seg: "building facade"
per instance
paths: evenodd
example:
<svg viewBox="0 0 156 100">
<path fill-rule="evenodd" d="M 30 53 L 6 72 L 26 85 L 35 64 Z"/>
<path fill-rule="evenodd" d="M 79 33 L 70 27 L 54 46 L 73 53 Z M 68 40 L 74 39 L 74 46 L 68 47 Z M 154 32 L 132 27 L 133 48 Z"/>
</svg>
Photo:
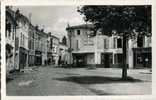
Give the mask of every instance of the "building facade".
<svg viewBox="0 0 156 100">
<path fill-rule="evenodd" d="M 117 67 L 121 65 L 122 61 L 122 38 L 115 36 L 111 36 L 111 37 L 103 35 L 99 35 L 101 34 L 99 33 L 95 36 L 91 36 L 89 35 L 93 34 L 92 29 L 93 29 L 93 25 L 89 24 L 85 25 L 82 25 L 69 27 L 67 28 L 68 36 L 68 42 L 69 48 L 70 46 L 72 50 L 71 55 L 72 56 L 71 61 L 74 65 L 82 66 L 85 65 L 103 65 L 103 67 L 108 67 L 112 66 Z"/>
<path fill-rule="evenodd" d="M 51 34 L 53 33 L 49 32 L 48 34 L 47 45 L 47 64 L 50 65 L 56 65 L 57 66 L 58 65 L 59 55 L 59 46 L 60 46 L 59 42 L 59 38 Z"/>
<path fill-rule="evenodd" d="M 42 38 L 41 39 L 41 43 L 42 57 L 42 65 L 46 65 L 47 59 L 47 46 L 48 34 L 44 32 L 43 28 L 41 31 Z"/>
<path fill-rule="evenodd" d="M 15 40 L 16 48 L 16 58 L 15 56 L 16 62 L 15 61 L 16 65 L 16 69 L 21 69 L 19 70 L 25 69 L 23 68 L 30 66 L 28 65 L 29 49 L 28 45 L 29 39 L 29 31 L 30 23 L 27 17 L 22 14 L 21 14 L 19 11 L 17 15 L 16 13 L 18 27 L 16 33 L 16 42 Z"/>
<path fill-rule="evenodd" d="M 73 64 L 76 66 L 80 66 L 90 65 L 94 65 L 98 66 L 99 65 L 102 67 L 108 67 L 106 68 L 113 67 L 121 67 L 122 65 L 122 38 L 118 36 L 111 36 L 101 35 L 101 33 L 99 32 L 94 36 L 90 36 L 93 34 L 94 34 L 92 30 L 94 28 L 92 24 L 84 24 L 86 25 L 70 26 L 72 27 L 68 26 L 66 29 L 68 34 L 68 39 L 69 55 L 69 59 L 68 64 Z M 139 58 L 136 58 L 136 56 L 139 57 L 139 55 L 143 55 L 145 57 L 141 56 L 145 59 L 143 61 L 147 60 L 149 64 L 147 65 L 150 65 L 151 61 L 151 56 L 150 46 L 149 48 L 150 44 L 147 40 L 150 41 L 150 39 L 146 37 L 145 41 L 146 48 L 139 48 L 134 44 L 135 42 L 135 40 L 130 40 L 128 43 L 127 54 L 129 54 L 127 57 L 127 64 L 128 64 L 130 68 L 134 68 L 134 66 L 138 66 L 139 62 L 137 62 Z M 140 54 L 140 50 L 142 53 Z M 147 46 L 148 44 L 148 48 Z"/>
<path fill-rule="evenodd" d="M 68 46 L 64 44 L 61 42 L 59 42 L 59 57 L 60 55 L 59 60 L 61 64 L 67 64 L 68 58 L 69 60 L 68 55 Z"/>
<path fill-rule="evenodd" d="M 5 47 L 6 51 L 6 72 L 8 73 L 13 70 L 15 69 L 15 64 L 14 66 L 15 58 L 15 36 L 17 24 L 15 18 L 15 13 L 8 7 L 6 7 L 6 31 L 5 35 L 6 39 L 6 45 L 5 43 L 6 49 Z"/>
<path fill-rule="evenodd" d="M 47 44 L 48 34 L 44 32 L 44 30 L 43 29 L 39 29 L 37 25 L 35 28 L 36 29 L 35 36 L 35 65 L 45 65 L 47 60 Z"/>
<path fill-rule="evenodd" d="M 129 43 L 128 48 L 129 46 L 128 51 L 128 58 L 127 58 L 129 63 L 127 64 L 129 64 L 129 68 L 151 68 L 152 66 L 151 67 L 152 63 L 152 49 L 151 36 L 144 36 L 136 35 L 138 36 L 134 39 L 131 39 L 127 42 L 129 42 L 128 45 Z"/>
<path fill-rule="evenodd" d="M 8 72 L 17 70 L 22 71 L 26 68 L 31 66 L 46 65 L 47 65 L 49 57 L 50 59 L 51 64 L 58 64 L 59 43 L 59 38 L 53 35 L 49 35 L 48 33 L 44 32 L 44 29 L 39 29 L 39 27 L 37 26 L 32 25 L 30 19 L 22 14 L 18 9 L 16 10 L 10 7 L 6 7 L 6 34 L 5 32 L 6 40 L 6 64 L 7 74 Z"/>
<path fill-rule="evenodd" d="M 51 35 L 52 37 L 52 62 L 57 66 L 58 65 L 59 55 L 59 38 L 53 35 Z"/>
<path fill-rule="evenodd" d="M 36 31 L 34 26 L 30 23 L 28 37 L 28 45 L 29 49 L 28 56 L 29 54 L 28 59 L 28 65 L 30 66 L 34 66 L 35 64 L 35 33 Z"/>
<path fill-rule="evenodd" d="M 52 62 L 53 58 L 52 51 L 53 43 L 53 39 L 51 33 L 51 32 L 48 33 L 47 46 L 47 64 L 50 65 L 54 64 L 54 62 Z"/>
</svg>

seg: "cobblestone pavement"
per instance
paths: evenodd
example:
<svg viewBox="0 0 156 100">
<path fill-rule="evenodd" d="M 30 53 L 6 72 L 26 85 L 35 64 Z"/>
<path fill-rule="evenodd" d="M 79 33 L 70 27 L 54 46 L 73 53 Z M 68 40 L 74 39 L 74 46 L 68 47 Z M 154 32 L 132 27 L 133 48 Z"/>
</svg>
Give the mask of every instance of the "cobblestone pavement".
<svg viewBox="0 0 156 100">
<path fill-rule="evenodd" d="M 127 95 L 134 94 L 132 95 L 139 94 L 151 94 L 151 75 L 152 75 L 149 71 L 149 69 L 132 69 L 128 70 L 128 72 L 129 80 L 125 81 L 121 81 L 121 76 L 122 70 L 117 68 L 98 68 L 94 69 L 80 68 L 53 68 L 53 66 L 48 66 L 46 67 L 39 67 L 35 69 L 32 70 L 28 70 L 23 73 L 14 73 L 13 76 L 13 80 L 8 81 L 6 86 L 7 95 L 16 96 L 16 95 L 23 96 L 39 96 L 60 95 L 125 95 L 123 94 Z"/>
</svg>

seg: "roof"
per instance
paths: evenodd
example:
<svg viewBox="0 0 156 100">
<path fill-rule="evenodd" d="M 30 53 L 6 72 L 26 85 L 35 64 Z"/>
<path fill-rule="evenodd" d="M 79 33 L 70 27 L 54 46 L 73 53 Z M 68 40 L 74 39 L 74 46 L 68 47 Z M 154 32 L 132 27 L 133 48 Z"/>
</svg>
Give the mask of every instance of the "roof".
<svg viewBox="0 0 156 100">
<path fill-rule="evenodd" d="M 17 24 L 16 20 L 17 21 L 18 21 L 30 24 L 30 22 L 28 18 L 21 13 L 17 13 L 19 14 L 17 15 L 15 10 L 14 12 L 11 8 L 7 7 L 6 10 L 6 14 L 10 15 L 14 20 Z"/>
<path fill-rule="evenodd" d="M 80 24 L 82 25 L 71 26 L 67 27 L 66 30 L 73 29 L 89 29 L 94 28 L 94 25 L 92 24 Z"/>
<path fill-rule="evenodd" d="M 51 37 L 55 38 L 59 40 L 59 38 L 51 34 Z"/>
</svg>

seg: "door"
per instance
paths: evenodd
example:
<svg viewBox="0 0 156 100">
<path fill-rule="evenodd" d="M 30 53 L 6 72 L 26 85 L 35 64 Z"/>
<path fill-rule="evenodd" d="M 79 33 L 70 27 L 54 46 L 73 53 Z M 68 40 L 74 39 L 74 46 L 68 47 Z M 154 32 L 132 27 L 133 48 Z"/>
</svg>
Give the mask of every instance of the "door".
<svg viewBox="0 0 156 100">
<path fill-rule="evenodd" d="M 105 54 L 104 57 L 104 64 L 105 68 L 109 68 L 110 66 L 110 55 L 109 54 Z"/>
<path fill-rule="evenodd" d="M 84 64 L 84 56 L 77 56 L 77 66 L 82 67 Z"/>
<path fill-rule="evenodd" d="M 101 54 L 101 64 L 106 68 L 110 68 L 111 60 L 111 54 L 110 54 L 104 53 L 106 54 Z"/>
<path fill-rule="evenodd" d="M 86 63 L 85 59 L 85 55 L 79 54 L 75 54 L 74 57 L 74 65 L 75 63 L 77 67 L 84 67 L 84 66 Z"/>
</svg>

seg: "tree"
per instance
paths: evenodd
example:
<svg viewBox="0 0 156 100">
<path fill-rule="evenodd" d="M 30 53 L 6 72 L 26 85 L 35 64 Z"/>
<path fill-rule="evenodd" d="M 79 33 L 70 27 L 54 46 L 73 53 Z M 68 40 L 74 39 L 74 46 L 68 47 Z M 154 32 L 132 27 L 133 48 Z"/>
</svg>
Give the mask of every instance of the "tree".
<svg viewBox="0 0 156 100">
<path fill-rule="evenodd" d="M 65 36 L 62 38 L 62 44 L 67 45 L 67 40 Z"/>
<path fill-rule="evenodd" d="M 122 48 L 123 52 L 123 56 L 122 73 L 122 79 L 127 79 L 127 75 L 126 56 L 126 44 L 128 40 L 129 39 L 134 37 L 138 34 L 135 33 L 138 33 L 142 35 L 147 35 L 147 36 L 151 35 L 151 6 L 147 5 L 143 6 L 92 6 L 86 5 L 88 6 L 83 6 L 80 8 L 78 8 L 78 12 L 82 15 L 84 16 L 84 20 L 87 22 L 89 22 L 93 23 L 95 27 L 94 27 L 96 31 L 99 30 L 100 30 L 103 35 L 107 35 L 109 36 L 114 35 L 112 34 L 118 35 L 123 37 L 123 46 Z"/>
</svg>

